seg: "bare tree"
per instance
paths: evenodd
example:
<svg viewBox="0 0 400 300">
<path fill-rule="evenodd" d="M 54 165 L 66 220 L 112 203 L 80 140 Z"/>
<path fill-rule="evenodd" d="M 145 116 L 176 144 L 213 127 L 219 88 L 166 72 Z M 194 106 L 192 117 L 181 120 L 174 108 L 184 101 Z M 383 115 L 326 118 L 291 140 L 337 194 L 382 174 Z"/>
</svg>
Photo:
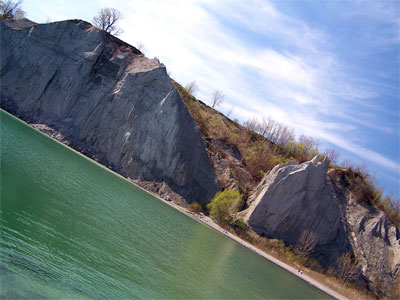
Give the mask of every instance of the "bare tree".
<svg viewBox="0 0 400 300">
<path fill-rule="evenodd" d="M 140 41 L 134 46 L 139 50 L 139 51 L 143 53 L 143 52 L 145 49 L 144 43 Z"/>
<path fill-rule="evenodd" d="M 270 131 L 272 123 L 271 125 L 271 122 L 274 121 L 270 118 L 269 117 L 267 121 L 263 116 L 261 123 L 259 123 L 258 133 L 263 136 L 266 137 L 267 133 Z"/>
<path fill-rule="evenodd" d="M 217 106 L 219 106 L 224 102 L 225 96 L 221 91 L 217 90 L 213 93 L 211 101 L 211 107 L 214 108 Z"/>
<path fill-rule="evenodd" d="M 295 247 L 295 250 L 298 255 L 303 259 L 308 257 L 313 251 L 316 245 L 316 242 L 315 233 L 307 230 L 303 230 L 301 234 Z"/>
<path fill-rule="evenodd" d="M 6 0 L 1 0 L 0 3 L 0 20 L 15 19 L 19 19 L 24 17 L 25 13 L 21 8 L 22 1 Z"/>
<path fill-rule="evenodd" d="M 186 85 L 185 88 L 190 95 L 191 93 L 192 97 L 193 95 L 194 97 L 198 90 L 198 86 L 196 82 L 196 81 L 192 81 Z"/>
<path fill-rule="evenodd" d="M 335 164 L 336 164 L 338 159 L 340 155 L 339 151 L 336 151 L 338 150 L 331 148 L 327 148 L 324 153 L 330 163 Z"/>
<path fill-rule="evenodd" d="M 258 120 L 254 117 L 244 122 L 243 125 L 245 127 L 249 130 L 255 132 L 257 132 L 258 128 Z"/>
<path fill-rule="evenodd" d="M 234 107 L 233 106 L 227 111 L 226 116 L 229 118 L 232 113 L 233 113 Z"/>
<path fill-rule="evenodd" d="M 361 270 L 358 265 L 352 261 L 351 254 L 350 252 L 346 252 L 336 260 L 336 269 L 338 276 L 338 277 L 345 281 L 350 282 L 356 280 L 359 276 L 361 272 Z"/>
<path fill-rule="evenodd" d="M 93 22 L 95 26 L 109 33 L 114 35 L 118 35 L 122 33 L 123 31 L 117 25 L 118 22 L 122 17 L 121 13 L 116 9 L 112 8 L 102 8 L 99 12 L 99 14 L 93 18 Z"/>
<path fill-rule="evenodd" d="M 278 124 L 279 131 L 277 132 L 276 143 L 281 146 L 285 146 L 291 142 L 292 142 L 296 139 L 295 138 L 294 130 L 280 123 L 276 123 Z"/>
<path fill-rule="evenodd" d="M 318 141 L 311 137 L 303 134 L 299 136 L 298 142 L 303 145 L 303 154 L 307 154 L 312 156 L 317 154 L 316 151 L 318 148 Z"/>
</svg>

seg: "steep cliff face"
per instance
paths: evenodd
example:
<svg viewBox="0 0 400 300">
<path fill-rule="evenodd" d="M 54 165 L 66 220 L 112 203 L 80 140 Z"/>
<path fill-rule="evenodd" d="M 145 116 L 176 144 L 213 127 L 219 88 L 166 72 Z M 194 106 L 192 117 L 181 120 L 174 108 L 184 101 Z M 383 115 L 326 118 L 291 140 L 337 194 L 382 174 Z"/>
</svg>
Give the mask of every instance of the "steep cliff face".
<svg viewBox="0 0 400 300">
<path fill-rule="evenodd" d="M 386 290 L 400 279 L 400 234 L 398 228 L 386 217 L 384 213 L 375 207 L 357 203 L 351 203 L 351 195 L 346 191 L 346 187 L 333 177 L 327 174 L 328 168 L 327 160 L 319 161 L 317 156 L 311 161 L 299 164 L 295 161 L 277 166 L 265 176 L 248 202 L 249 208 L 241 214 L 254 231 L 268 237 L 282 239 L 291 244 L 295 244 L 303 230 L 314 231 L 317 244 L 314 256 L 326 266 L 334 266 L 338 257 L 348 251 L 353 252 L 361 265 L 363 274 L 374 286 L 381 285 L 387 285 Z"/>
<path fill-rule="evenodd" d="M 156 59 L 147 59 L 135 48 L 83 21 L 71 20 L 56 23 L 35 25 L 25 22 L 25 26 L 14 23 L 1 22 L 1 107 L 32 123 L 43 124 L 55 131 L 73 147 L 93 157 L 122 175 L 133 179 L 167 184 L 170 189 L 189 202 L 196 201 L 206 204 L 219 189 L 219 184 L 207 154 L 199 131 L 167 74 L 164 66 Z"/>
<path fill-rule="evenodd" d="M 392 222 L 387 218 L 383 212 L 378 209 L 367 205 L 355 204 L 351 204 L 346 207 L 346 218 L 349 229 L 350 236 L 350 240 L 353 250 L 361 264 L 363 273 L 371 282 L 373 290 L 383 291 L 387 291 L 391 289 L 394 284 L 400 282 L 400 232 Z"/>
</svg>

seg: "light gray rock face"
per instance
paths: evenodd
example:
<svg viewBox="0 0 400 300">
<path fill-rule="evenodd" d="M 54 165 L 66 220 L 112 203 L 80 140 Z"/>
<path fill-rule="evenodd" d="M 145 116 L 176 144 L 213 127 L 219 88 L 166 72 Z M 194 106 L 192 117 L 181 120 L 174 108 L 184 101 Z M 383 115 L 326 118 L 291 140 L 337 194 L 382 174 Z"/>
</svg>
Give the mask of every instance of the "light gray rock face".
<svg viewBox="0 0 400 300">
<path fill-rule="evenodd" d="M 383 212 L 376 208 L 361 204 L 349 204 L 346 209 L 347 220 L 350 232 L 350 240 L 354 252 L 362 265 L 363 273 L 372 283 L 373 290 L 389 291 L 396 282 L 400 282 L 400 232 L 396 227 L 386 216 Z"/>
<path fill-rule="evenodd" d="M 267 174 L 259 185 L 257 191 L 250 201 L 252 201 L 246 215 L 246 221 L 257 233 L 282 239 L 291 243 L 296 243 L 301 232 L 306 229 L 312 231 L 316 234 L 317 243 L 321 245 L 330 243 L 337 235 L 340 224 L 340 220 L 341 216 L 338 201 L 330 192 L 331 188 L 326 178 L 326 174 L 328 166 L 328 161 L 318 162 L 316 158 L 312 161 L 308 162 L 299 165 L 296 160 L 286 164 L 277 166 Z"/>
<path fill-rule="evenodd" d="M 93 157 L 128 178 L 151 181 L 165 182 L 171 189 L 189 202 L 207 203 L 219 189 L 219 184 L 205 149 L 203 140 L 199 131 L 167 74 L 164 66 L 156 59 L 147 59 L 135 48 L 83 21 L 76 20 L 22 27 L 1 22 L 1 107 L 30 122 L 43 124 L 56 130 L 75 148 Z"/>
<path fill-rule="evenodd" d="M 309 230 L 315 233 L 317 245 L 314 255 L 325 267 L 334 266 L 338 257 L 348 251 L 353 252 L 358 259 L 362 268 L 363 274 L 372 284 L 373 289 L 382 284 L 388 291 L 396 281 L 400 280 L 400 232 L 380 209 L 362 204 L 351 203 L 351 198 L 344 185 L 327 174 L 328 164 L 326 160 L 320 162 L 317 157 L 311 161 L 299 164 L 295 161 L 277 166 L 265 176 L 248 202 L 249 208 L 240 214 L 254 231 L 269 238 L 277 238 L 282 239 L 291 244 L 296 244 L 300 235 L 303 230 Z"/>
</svg>

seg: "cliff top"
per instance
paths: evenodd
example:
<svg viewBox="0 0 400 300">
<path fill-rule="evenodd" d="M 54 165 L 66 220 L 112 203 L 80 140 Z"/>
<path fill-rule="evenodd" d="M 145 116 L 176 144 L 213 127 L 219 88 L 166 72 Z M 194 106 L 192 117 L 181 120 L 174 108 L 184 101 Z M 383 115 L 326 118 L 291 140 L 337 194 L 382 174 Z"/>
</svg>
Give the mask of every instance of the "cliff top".
<svg viewBox="0 0 400 300">
<path fill-rule="evenodd" d="M 36 23 L 26 18 L 21 18 L 23 19 L 14 19 L 6 20 L 2 21 L 5 25 L 15 30 L 20 30 L 38 25 L 38 23 Z"/>
</svg>

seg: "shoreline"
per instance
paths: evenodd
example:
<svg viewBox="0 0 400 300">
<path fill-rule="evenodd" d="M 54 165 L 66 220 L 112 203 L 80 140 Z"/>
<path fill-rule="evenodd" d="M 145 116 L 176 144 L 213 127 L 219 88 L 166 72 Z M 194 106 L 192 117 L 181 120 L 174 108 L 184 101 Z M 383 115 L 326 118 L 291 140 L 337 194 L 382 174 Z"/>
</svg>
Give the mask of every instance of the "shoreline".
<svg viewBox="0 0 400 300">
<path fill-rule="evenodd" d="M 155 193 L 145 189 L 132 180 L 121 175 L 82 153 L 60 140 L 45 130 L 42 131 L 39 126 L 32 126 L 38 124 L 31 124 L 16 116 L 3 109 L 0 110 L 19 121 L 24 123 L 36 131 L 42 134 L 73 151 L 114 174 L 155 197 L 164 203 L 178 210 L 186 215 L 211 228 L 219 232 L 234 241 L 252 251 L 283 269 L 289 272 L 293 275 L 304 281 L 332 297 L 336 299 L 345 300 L 349 300 L 347 298 L 315 280 L 304 273 L 300 274 L 297 270 L 276 258 L 259 249 L 246 241 L 222 228 L 209 217 L 203 214 L 196 214 L 181 206 L 171 201 L 165 200 Z"/>
<path fill-rule="evenodd" d="M 304 281 L 335 299 L 342 300 L 350 300 L 326 286 L 312 278 L 304 273 L 300 274 L 297 269 L 290 266 L 276 258 L 270 255 L 246 241 L 222 228 L 209 217 L 205 215 L 200 215 L 192 212 L 174 203 L 165 200 L 151 193 L 153 195 L 165 203 L 168 204 L 205 225 L 219 232 L 225 236 L 229 238 L 271 262 L 295 276 Z"/>
</svg>

